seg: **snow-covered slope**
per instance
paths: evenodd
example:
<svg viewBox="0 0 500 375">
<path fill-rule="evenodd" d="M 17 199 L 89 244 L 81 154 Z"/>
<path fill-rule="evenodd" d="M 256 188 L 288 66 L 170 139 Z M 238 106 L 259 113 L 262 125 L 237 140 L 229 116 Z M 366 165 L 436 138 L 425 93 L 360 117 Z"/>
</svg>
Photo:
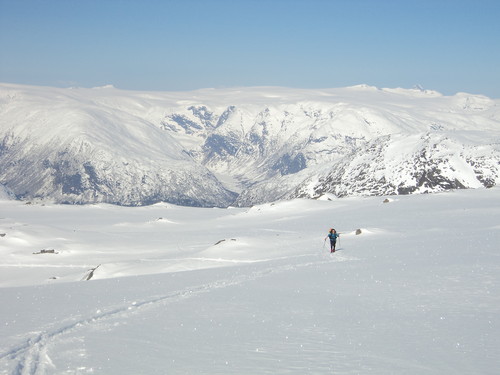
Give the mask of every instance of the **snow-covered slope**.
<svg viewBox="0 0 500 375">
<path fill-rule="evenodd" d="M 467 188 L 492 187 L 500 182 L 500 138 L 492 139 L 493 132 L 484 132 L 477 142 L 471 142 L 467 133 L 457 131 L 449 134 L 438 133 L 396 134 L 378 137 L 369 141 L 334 161 L 317 169 L 315 174 L 308 171 L 303 174 L 282 177 L 279 185 L 272 180 L 265 181 L 242 193 L 238 199 L 244 206 L 262 197 L 269 200 L 273 197 L 288 198 L 302 197 L 317 198 L 328 193 L 338 197 L 358 195 L 377 195 L 425 193 Z M 483 140 L 492 141 L 487 145 Z M 474 139 L 479 134 L 474 131 Z M 302 182 L 297 181 L 305 177 Z"/>
<path fill-rule="evenodd" d="M 163 203 L 145 207 L 123 207 L 101 204 L 82 206 L 27 204 L 17 201 L 0 201 L 0 371 L 1 375 L 42 374 L 87 374 L 110 375 L 137 374 L 236 374 L 240 375 L 271 374 L 394 374 L 419 375 L 466 374 L 496 375 L 500 366 L 500 255 L 500 188 L 495 188 L 393 197 L 356 197 L 331 200 L 289 200 L 243 208 L 216 209 L 181 207 Z M 332 225 L 341 233 L 336 253 L 331 256 L 323 239 Z"/>
<path fill-rule="evenodd" d="M 106 202 L 127 205 L 139 205 L 163 201 L 188 205 L 226 206 L 234 199 L 234 195 L 227 191 L 209 171 L 186 154 L 180 144 L 169 134 L 143 118 L 134 114 L 132 108 L 127 111 L 121 109 L 122 102 L 112 108 L 106 106 L 107 94 L 100 98 L 102 90 L 84 90 L 83 94 L 78 91 L 42 88 L 3 86 L 1 101 L 0 148 L 1 182 L 11 189 L 18 197 L 31 199 L 36 197 L 49 198 L 59 202 L 82 203 Z M 140 106 L 140 103 L 134 102 L 129 106 Z"/>
<path fill-rule="evenodd" d="M 56 89 L 0 84 L 1 111 L 0 138 L 0 181 L 21 198 L 48 197 L 60 202 L 107 202 L 131 205 L 166 201 L 183 204 L 205 205 L 248 205 L 292 197 L 317 197 L 327 192 L 339 196 L 354 195 L 401 194 L 496 185 L 500 180 L 500 108 L 498 100 L 461 93 L 449 98 L 431 90 L 379 89 L 363 85 L 340 89 L 306 90 L 268 87 L 208 90 L 178 93 L 127 92 L 110 87 L 91 89 Z"/>
</svg>

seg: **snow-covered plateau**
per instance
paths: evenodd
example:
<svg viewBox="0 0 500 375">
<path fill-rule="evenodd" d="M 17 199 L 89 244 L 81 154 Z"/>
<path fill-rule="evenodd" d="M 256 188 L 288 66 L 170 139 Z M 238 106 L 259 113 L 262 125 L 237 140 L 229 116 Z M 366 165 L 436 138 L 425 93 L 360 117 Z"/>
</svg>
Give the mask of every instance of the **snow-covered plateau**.
<svg viewBox="0 0 500 375">
<path fill-rule="evenodd" d="M 62 205 L 4 199 L 0 203 L 0 375 L 52 374 L 99 374 L 103 375 L 152 374 L 403 374 L 416 375 L 469 374 L 496 375 L 500 366 L 500 188 L 494 187 L 414 195 L 284 200 L 245 208 L 214 208 L 184 207 L 163 203 L 140 207 L 127 207 L 100 203 L 91 205 Z M 331 226 L 341 233 L 336 253 L 330 254 L 324 239 Z"/>
<path fill-rule="evenodd" d="M 422 89 L 380 89 L 364 85 L 334 89 L 314 90 L 265 87 L 230 89 L 207 89 L 188 92 L 144 92 L 119 90 L 111 86 L 91 89 L 76 88 L 68 89 L 0 84 L 0 185 L 20 200 L 49 200 L 60 203 L 110 203 L 128 206 L 144 205 L 165 202 L 182 205 L 210 207 L 247 206 L 283 199 L 320 197 L 326 194 L 339 197 L 350 196 L 397 195 L 494 186 L 500 182 L 500 100 L 464 93 L 448 96 Z"/>
</svg>

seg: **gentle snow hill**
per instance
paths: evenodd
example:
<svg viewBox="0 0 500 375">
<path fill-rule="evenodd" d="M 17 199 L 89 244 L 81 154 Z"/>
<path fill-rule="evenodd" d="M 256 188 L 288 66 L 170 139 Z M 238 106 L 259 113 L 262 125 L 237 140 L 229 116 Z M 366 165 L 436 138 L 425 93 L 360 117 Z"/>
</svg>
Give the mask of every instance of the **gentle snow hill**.
<svg viewBox="0 0 500 375">
<path fill-rule="evenodd" d="M 66 89 L 0 84 L 0 182 L 21 199 L 46 198 L 57 202 L 80 203 L 114 203 L 124 205 L 143 205 L 162 201 L 184 205 L 207 206 L 249 205 L 297 197 L 316 198 L 326 193 L 341 196 L 419 193 L 497 185 L 500 179 L 500 102 L 483 96 L 461 93 L 447 97 L 433 91 L 414 89 L 380 89 L 364 85 L 335 89 L 314 90 L 267 87 L 198 90 L 189 92 L 140 92 L 119 90 L 111 86 L 91 89 Z"/>
<path fill-rule="evenodd" d="M 430 194 L 382 197 L 356 197 L 313 200 L 298 199 L 258 205 L 251 208 L 192 208 L 162 203 L 144 207 L 126 207 L 102 204 L 88 205 L 24 204 L 18 201 L 0 201 L 0 317 L 0 375 L 39 374 L 90 374 L 111 375 L 134 374 L 377 374 L 439 375 L 444 374 L 473 374 L 496 375 L 500 366 L 498 333 L 500 326 L 500 191 L 499 187 Z M 337 252 L 330 256 L 324 237 L 332 225 L 341 233 Z"/>
</svg>

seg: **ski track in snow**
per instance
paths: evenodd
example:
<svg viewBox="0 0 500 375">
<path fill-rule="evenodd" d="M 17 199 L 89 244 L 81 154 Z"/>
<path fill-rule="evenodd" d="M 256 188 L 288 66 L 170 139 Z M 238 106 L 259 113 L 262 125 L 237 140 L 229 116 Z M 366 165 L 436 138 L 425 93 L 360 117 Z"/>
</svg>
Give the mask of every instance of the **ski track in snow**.
<svg viewBox="0 0 500 375">
<path fill-rule="evenodd" d="M 265 277 L 271 274 L 292 271 L 304 267 L 308 267 L 330 262 L 350 261 L 357 260 L 357 258 L 336 255 L 333 257 L 329 254 L 321 256 L 320 260 L 284 264 L 277 266 L 271 266 L 248 273 L 238 275 L 233 277 L 216 280 L 210 283 L 187 288 L 171 292 L 165 295 L 146 299 L 142 301 L 129 303 L 117 308 L 85 318 L 67 325 L 42 332 L 35 335 L 23 344 L 0 354 L 0 361 L 7 360 L 17 362 L 11 375 L 40 375 L 47 374 L 46 369 L 55 368 L 50 357 L 50 351 L 63 342 L 64 336 L 93 325 L 99 324 L 109 327 L 113 326 L 113 320 L 118 318 L 124 319 L 133 314 L 138 314 L 146 308 L 155 308 L 187 298 L 194 298 L 198 295 L 222 288 L 226 288 Z M 267 261 L 274 264 L 274 262 L 307 257 L 311 260 L 311 253 L 299 256 L 283 257 Z"/>
</svg>

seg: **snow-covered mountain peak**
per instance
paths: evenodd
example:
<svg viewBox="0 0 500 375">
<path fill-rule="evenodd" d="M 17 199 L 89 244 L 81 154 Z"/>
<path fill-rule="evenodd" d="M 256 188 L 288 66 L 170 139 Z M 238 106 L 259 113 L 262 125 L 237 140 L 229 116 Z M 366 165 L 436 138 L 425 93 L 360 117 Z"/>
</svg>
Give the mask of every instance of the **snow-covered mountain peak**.
<svg viewBox="0 0 500 375">
<path fill-rule="evenodd" d="M 115 89 L 115 86 L 112 84 L 108 84 L 101 86 L 93 87 L 93 89 L 98 89 L 96 90 L 103 89 Z"/>
<path fill-rule="evenodd" d="M 327 193 L 340 195 L 419 192 L 461 187 L 491 186 L 499 182 L 499 150 L 493 139 L 499 139 L 500 101 L 481 96 L 460 93 L 451 97 L 420 88 L 406 89 L 382 89 L 365 85 L 333 89 L 291 89 L 276 87 L 205 89 L 188 92 L 142 92 L 121 90 L 111 87 L 96 89 L 63 89 L 2 84 L 0 88 L 0 163 L 2 170 L 0 181 L 19 197 L 50 197 L 56 200 L 81 203 L 101 201 L 125 204 L 142 204 L 162 200 L 176 203 L 206 205 L 228 205 L 237 196 L 223 187 L 223 180 L 232 189 L 242 193 L 235 204 L 251 204 L 293 196 L 316 196 Z"/>
</svg>

